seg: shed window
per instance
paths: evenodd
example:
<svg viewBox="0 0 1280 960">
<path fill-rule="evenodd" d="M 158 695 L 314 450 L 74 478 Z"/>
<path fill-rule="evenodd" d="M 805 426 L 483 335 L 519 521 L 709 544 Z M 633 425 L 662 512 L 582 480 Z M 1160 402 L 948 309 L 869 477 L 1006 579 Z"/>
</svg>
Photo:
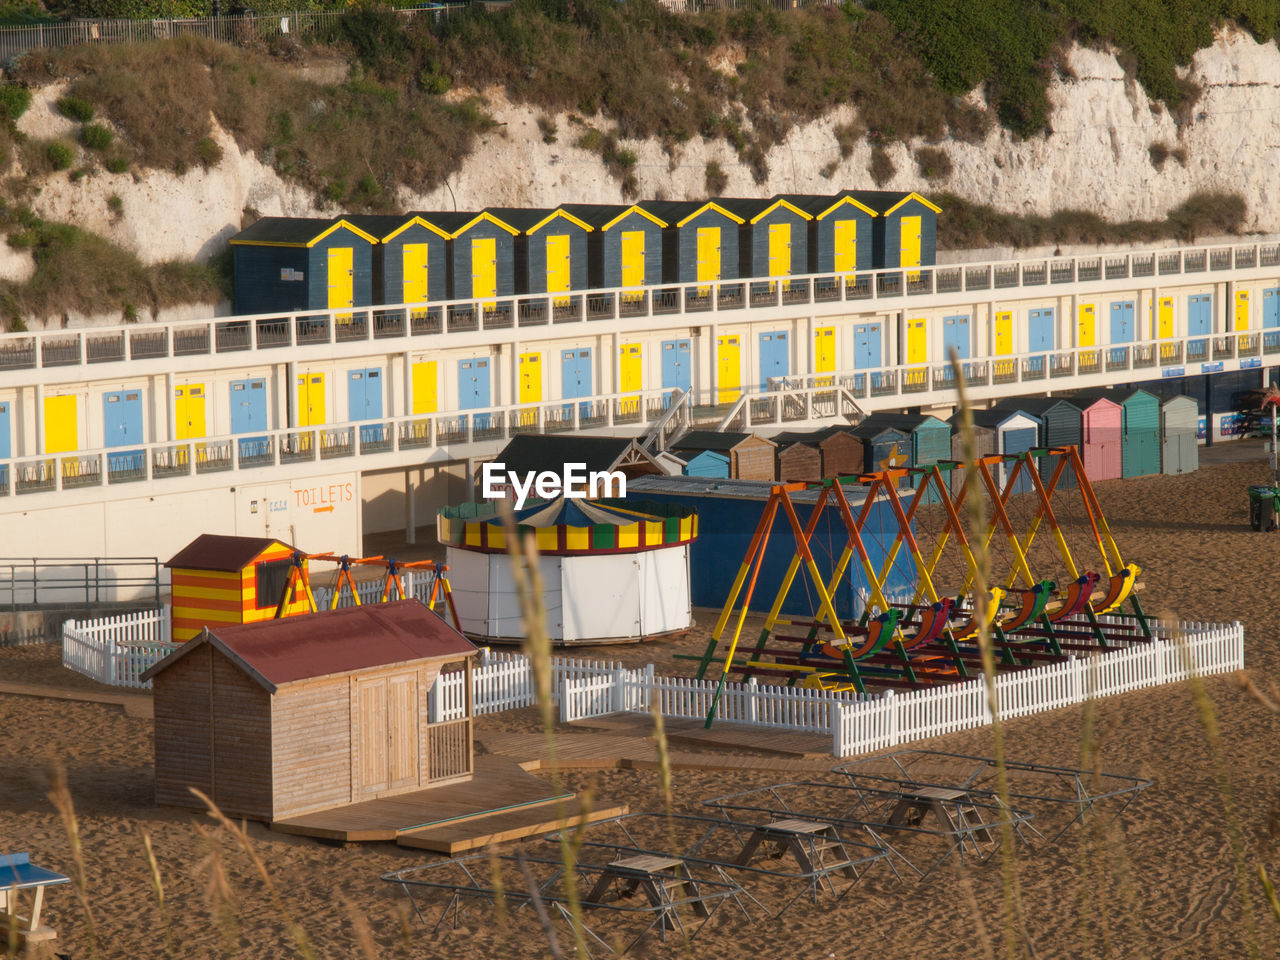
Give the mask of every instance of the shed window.
<svg viewBox="0 0 1280 960">
<path fill-rule="evenodd" d="M 288 581 L 292 562 L 291 557 L 261 562 L 255 566 L 255 605 L 258 610 L 276 607 Z"/>
</svg>

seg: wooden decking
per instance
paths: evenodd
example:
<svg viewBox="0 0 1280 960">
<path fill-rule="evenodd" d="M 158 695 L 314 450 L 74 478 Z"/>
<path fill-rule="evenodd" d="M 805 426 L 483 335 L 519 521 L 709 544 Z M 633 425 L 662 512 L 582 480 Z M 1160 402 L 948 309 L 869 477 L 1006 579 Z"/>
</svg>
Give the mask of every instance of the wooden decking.
<svg viewBox="0 0 1280 960">
<path fill-rule="evenodd" d="M 546 781 L 528 773 L 508 757 L 477 756 L 473 780 L 339 807 L 271 823 L 271 828 L 280 832 L 339 841 L 397 841 L 406 834 L 428 837 L 427 831 L 449 828 L 449 844 L 468 843 L 458 849 L 472 849 L 492 841 L 490 822 L 507 834 L 521 826 L 514 821 L 503 824 L 494 817 L 546 806 L 534 821 L 558 820 L 552 805 L 575 800 L 573 792 L 556 792 Z M 540 832 L 537 828 L 503 838 L 511 839 Z"/>
<path fill-rule="evenodd" d="M 396 839 L 397 844 L 404 847 L 423 849 L 452 856 L 478 849 L 492 843 L 502 843 L 534 835 L 570 828 L 627 813 L 630 808 L 625 804 L 587 808 L 580 797 L 572 797 L 562 804 L 558 802 L 523 808 L 457 823 L 453 823 L 400 834 Z"/>
</svg>

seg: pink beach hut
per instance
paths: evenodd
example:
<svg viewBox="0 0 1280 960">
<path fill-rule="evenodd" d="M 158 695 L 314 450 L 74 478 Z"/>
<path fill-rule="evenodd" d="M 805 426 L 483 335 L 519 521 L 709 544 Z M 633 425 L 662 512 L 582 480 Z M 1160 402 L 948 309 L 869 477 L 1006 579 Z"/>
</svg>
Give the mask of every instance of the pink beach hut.
<svg viewBox="0 0 1280 960">
<path fill-rule="evenodd" d="M 1070 399 L 1082 409 L 1082 438 L 1081 457 L 1087 477 L 1092 481 L 1122 478 L 1122 406 L 1103 394 L 1111 391 L 1081 392 Z"/>
</svg>

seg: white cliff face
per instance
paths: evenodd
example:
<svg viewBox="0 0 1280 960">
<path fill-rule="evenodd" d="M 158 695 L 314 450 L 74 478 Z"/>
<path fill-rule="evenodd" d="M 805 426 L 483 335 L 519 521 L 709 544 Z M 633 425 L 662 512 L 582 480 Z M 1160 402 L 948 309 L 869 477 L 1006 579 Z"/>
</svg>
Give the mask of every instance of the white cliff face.
<svg viewBox="0 0 1280 960">
<path fill-rule="evenodd" d="M 1048 214 L 1061 209 L 1089 209 L 1109 219 L 1158 219 L 1198 190 L 1238 191 L 1248 202 L 1247 230 L 1261 233 L 1280 232 L 1280 185 L 1275 182 L 1280 159 L 1280 50 L 1233 29 L 1220 32 L 1213 46 L 1197 53 L 1186 74 L 1204 90 L 1187 123 L 1181 125 L 1124 73 L 1113 54 L 1076 47 L 1068 55 L 1071 76 L 1054 79 L 1049 91 L 1052 133 L 1021 141 L 997 127 L 980 143 L 943 142 L 954 167 L 949 175 L 929 181 L 920 176 L 912 155 L 920 141 L 887 148 L 897 171 L 885 189 L 949 192 L 1014 213 Z M 214 129 L 224 157 L 216 166 L 178 175 L 157 171 L 113 175 L 101 170 L 74 181 L 64 171 L 47 178 L 31 205 L 39 215 L 84 226 L 136 251 L 145 262 L 208 257 L 239 229 L 245 208 L 262 215 L 331 216 L 341 211 L 322 204 L 251 155 L 244 154 L 225 131 Z M 556 143 L 544 143 L 535 111 L 510 103 L 499 91 L 484 91 L 489 111 L 500 125 L 480 139 L 472 156 L 443 185 L 431 190 L 401 189 L 401 209 L 471 209 L 499 205 L 553 206 L 562 202 L 622 202 L 621 183 L 609 174 L 598 155 L 574 145 L 586 127 L 563 115 L 556 118 Z M 637 154 L 638 197 L 676 199 L 706 196 L 706 164 L 715 160 L 727 176 L 724 195 L 751 196 L 875 187 L 868 173 L 871 146 L 862 140 L 843 161 L 833 130 L 856 116 L 849 107 L 794 129 L 768 156 L 769 180 L 758 185 L 727 143 L 694 138 L 670 157 L 657 142 L 623 142 Z M 75 128 L 51 107 L 62 87 L 41 90 L 19 126 L 31 137 L 74 136 Z M 1149 155 L 1152 144 L 1162 144 L 1171 154 L 1158 171 Z M 609 124 L 597 117 L 584 122 L 604 131 Z M 1186 161 L 1171 155 L 1181 147 Z"/>
</svg>

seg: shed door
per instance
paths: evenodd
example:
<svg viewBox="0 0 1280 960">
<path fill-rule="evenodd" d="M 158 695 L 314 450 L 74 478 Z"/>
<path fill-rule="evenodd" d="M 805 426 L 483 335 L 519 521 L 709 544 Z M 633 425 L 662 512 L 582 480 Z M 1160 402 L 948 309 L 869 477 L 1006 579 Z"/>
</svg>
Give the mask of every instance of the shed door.
<svg viewBox="0 0 1280 960">
<path fill-rule="evenodd" d="M 522 353 L 519 358 L 519 403 L 539 403 L 542 399 L 542 387 L 541 356 L 539 352 Z"/>
<path fill-rule="evenodd" d="M 1235 296 L 1234 321 L 1233 330 L 1238 331 L 1248 330 L 1250 326 L 1250 292 L 1246 290 L 1237 290 Z"/>
<path fill-rule="evenodd" d="M 1036 447 L 1038 430 L 1034 425 L 1029 427 L 1010 429 L 1002 431 L 1002 453 L 1007 454 L 1022 453 Z M 1025 466 L 1019 471 L 1013 492 L 1018 493 L 1028 492 L 1033 489 L 1033 482 Z M 1010 463 L 1001 465 L 1001 481 L 1002 489 L 1014 466 Z"/>
<path fill-rule="evenodd" d="M 833 243 L 834 251 L 833 270 L 838 273 L 850 272 L 857 268 L 857 220 L 848 219 L 835 221 L 833 225 Z"/>
<path fill-rule="evenodd" d="M 786 331 L 759 334 L 760 390 L 769 390 L 769 379 L 786 377 L 789 373 L 789 345 Z"/>
<path fill-rule="evenodd" d="M 1128 343 L 1133 342 L 1135 334 L 1134 329 L 1134 301 L 1123 301 L 1121 302 L 1114 302 L 1110 305 L 1111 311 L 1111 343 Z"/>
<path fill-rule="evenodd" d="M 357 777 L 357 799 L 364 799 L 389 789 L 388 736 L 388 707 L 386 679 L 357 681 L 357 732 L 356 755 Z"/>
<path fill-rule="evenodd" d="M 389 678 L 388 683 L 388 738 L 389 782 L 392 789 L 415 786 L 419 781 L 420 732 L 418 686 L 416 674 Z"/>
<path fill-rule="evenodd" d="M 381 368 L 369 368 L 349 371 L 348 406 L 348 419 L 353 421 L 381 419 L 383 410 L 383 401 Z M 375 443 L 384 439 L 385 435 L 381 426 L 361 427 L 360 433 L 361 443 Z"/>
<path fill-rule="evenodd" d="M 466 410 L 487 407 L 490 403 L 490 387 L 488 358 L 474 358 L 458 360 L 459 400 L 459 409 Z"/>
<path fill-rule="evenodd" d="M 620 346 L 619 369 L 619 389 L 625 393 L 636 392 L 642 390 L 642 346 L 638 344 L 624 344 Z"/>
<path fill-rule="evenodd" d="M 1208 336 L 1212 331 L 1212 318 L 1211 295 L 1201 294 L 1188 297 L 1188 336 Z"/>
<path fill-rule="evenodd" d="M 298 427 L 321 426 L 326 423 L 325 375 L 321 373 L 309 373 L 297 376 L 298 403 L 297 408 L 297 423 Z"/>
<path fill-rule="evenodd" d="M 739 397 L 741 384 L 741 362 L 740 339 L 736 336 L 719 336 L 717 343 L 717 369 L 718 403 L 733 403 Z"/>
<path fill-rule="evenodd" d="M 994 331 L 994 351 L 996 356 L 1006 356 L 1012 354 L 1013 350 L 1012 339 L 1012 311 L 1000 311 L 995 314 Z"/>
<path fill-rule="evenodd" d="M 623 231 L 621 235 L 621 287 L 637 287 L 645 284 L 645 231 Z"/>
<path fill-rule="evenodd" d="M 354 306 L 353 247 L 335 247 L 328 250 L 328 301 L 327 306 L 331 309 Z"/>
<path fill-rule="evenodd" d="M 438 407 L 438 377 L 437 360 L 417 362 L 412 365 L 412 414 L 434 413 Z"/>
<path fill-rule="evenodd" d="M 714 282 L 721 278 L 721 255 L 720 228 L 716 227 L 697 228 L 696 237 L 697 255 L 695 280 L 700 283 Z M 698 296 L 706 296 L 710 288 L 699 287 Z"/>
<path fill-rule="evenodd" d="M 944 345 L 945 359 L 949 359 L 953 347 L 959 359 L 968 359 L 970 354 L 969 315 L 964 315 L 945 316 L 943 321 L 944 329 Z"/>
<path fill-rule="evenodd" d="M 687 339 L 662 341 L 662 387 L 667 390 L 679 389 L 688 392 L 691 388 L 691 341 Z M 665 400 L 669 402 L 671 394 L 667 394 Z"/>
<path fill-rule="evenodd" d="M 545 242 L 546 264 L 546 289 L 549 294 L 570 291 L 571 271 L 571 248 L 569 235 L 547 235 Z M 563 299 L 557 299 L 556 304 L 568 303 Z"/>
<path fill-rule="evenodd" d="M 472 240 L 472 297 L 478 299 L 492 298 L 496 296 L 496 238 L 478 238 Z"/>
<path fill-rule="evenodd" d="M 403 281 L 402 295 L 404 303 L 424 303 L 430 299 L 429 286 L 429 257 L 430 245 L 426 243 L 417 243 L 413 244 L 405 244 L 402 249 Z"/>
<path fill-rule="evenodd" d="M 1263 289 L 1263 329 L 1269 329 L 1280 328 L 1280 287 Z"/>
<path fill-rule="evenodd" d="M 1055 312 L 1053 308 L 1031 309 L 1028 319 L 1028 348 L 1029 352 L 1048 351 L 1055 349 Z"/>
<path fill-rule="evenodd" d="M 589 347 L 562 351 L 561 397 L 565 399 L 571 399 L 591 396 L 593 392 L 592 357 Z M 580 406 L 580 416 L 589 416 L 591 412 L 591 405 L 583 402 Z M 572 416 L 572 408 L 567 404 L 564 410 L 566 416 Z"/>
<path fill-rule="evenodd" d="M 919 364 L 927 362 L 927 319 L 922 317 L 908 319 L 906 323 L 907 328 L 906 359 L 906 364 Z"/>
<path fill-rule="evenodd" d="M 773 277 L 779 277 L 787 275 L 791 272 L 791 223 L 786 223 L 769 224 L 768 231 L 768 276 Z"/>
<path fill-rule="evenodd" d="M 267 430 L 267 417 L 266 384 L 265 377 L 233 381 L 230 385 L 230 414 L 231 433 L 238 435 L 254 433 Z M 270 442 L 266 436 L 242 437 L 238 442 L 240 457 L 261 457 L 271 454 Z"/>
<path fill-rule="evenodd" d="M 854 332 L 854 363 L 855 369 L 876 369 L 882 365 L 881 336 L 881 323 L 855 325 Z"/>
<path fill-rule="evenodd" d="M 11 455 L 10 415 L 8 402 L 0 402 L 0 459 L 9 459 Z"/>
<path fill-rule="evenodd" d="M 56 453 L 76 451 L 78 447 L 78 412 L 77 397 L 72 394 L 62 396 L 46 396 L 44 402 L 45 453 Z"/>
<path fill-rule="evenodd" d="M 109 448 L 127 447 L 143 442 L 143 421 L 141 391 L 136 389 L 125 391 L 112 391 L 103 394 L 104 416 L 103 446 Z M 144 468 L 142 450 L 132 450 L 115 454 L 108 457 L 108 467 L 111 472 L 135 471 Z"/>
<path fill-rule="evenodd" d="M 826 373 L 835 371 L 835 327 L 823 327 L 814 330 L 814 336 L 813 373 Z M 825 386 L 833 384 L 832 378 L 827 377 L 815 381 L 815 385 Z"/>
<path fill-rule="evenodd" d="M 203 384 L 189 384 L 175 388 L 175 438 L 179 440 L 202 438 L 206 436 L 205 388 Z"/>
<path fill-rule="evenodd" d="M 918 216 L 901 217 L 900 226 L 900 266 L 906 267 L 917 266 L 921 265 L 921 246 L 922 218 Z M 908 279 L 913 281 L 919 279 L 919 272 L 912 272 L 908 274 Z"/>
<path fill-rule="evenodd" d="M 1093 304 L 1083 304 L 1079 305 L 1078 318 L 1077 346 L 1089 347 L 1094 345 L 1096 338 L 1095 315 L 1095 308 Z"/>
<path fill-rule="evenodd" d="M 1167 339 L 1173 337 L 1173 299 L 1169 297 L 1161 297 L 1159 301 L 1155 334 L 1156 339 Z"/>
</svg>

